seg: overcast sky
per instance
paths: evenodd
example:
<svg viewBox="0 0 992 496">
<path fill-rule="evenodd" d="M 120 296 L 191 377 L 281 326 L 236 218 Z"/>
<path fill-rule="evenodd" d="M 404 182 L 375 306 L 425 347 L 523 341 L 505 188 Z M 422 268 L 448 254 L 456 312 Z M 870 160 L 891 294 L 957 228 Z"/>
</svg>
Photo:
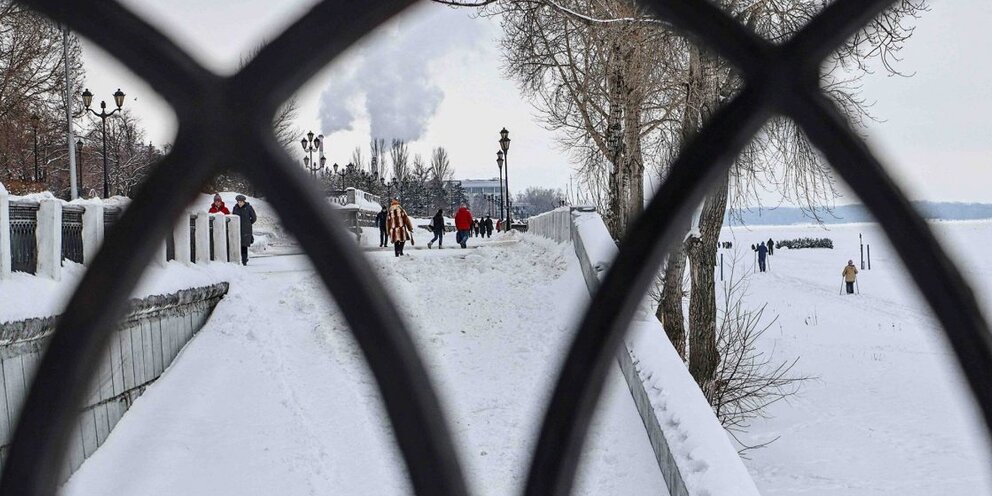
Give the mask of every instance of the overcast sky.
<svg viewBox="0 0 992 496">
<path fill-rule="evenodd" d="M 455 10 L 424 2 L 388 24 L 332 64 L 300 91 L 298 128 L 328 135 L 326 151 L 329 163 L 347 163 L 356 144 L 362 146 L 365 157 L 371 130 L 384 137 L 401 136 L 411 141 L 411 150 L 427 158 L 433 146 L 447 147 L 458 178 L 480 178 L 496 176 L 495 156 L 499 128 L 511 130 L 510 181 L 514 192 L 529 186 L 565 187 L 572 172 L 568 154 L 557 146 L 554 134 L 544 129 L 533 107 L 520 95 L 515 83 L 505 78 L 498 46 L 500 29 L 494 20 L 473 18 L 468 10 Z M 988 52 L 988 26 L 992 25 L 992 3 L 985 0 L 935 0 L 931 9 L 916 22 L 917 31 L 901 54 L 900 69 L 914 77 L 890 77 L 881 73 L 865 78 L 863 95 L 875 104 L 871 112 L 881 120 L 868 128 L 869 141 L 913 199 L 992 202 L 990 162 L 992 155 L 992 103 L 986 89 L 992 65 Z M 234 72 L 241 56 L 282 30 L 314 2 L 300 0 L 227 2 L 219 0 L 124 1 L 168 33 L 204 64 L 219 72 Z M 83 44 L 88 86 L 97 100 L 106 99 L 120 86 L 128 95 L 126 106 L 139 115 L 151 139 L 158 144 L 172 141 L 176 119 L 155 92 L 93 45 Z"/>
</svg>

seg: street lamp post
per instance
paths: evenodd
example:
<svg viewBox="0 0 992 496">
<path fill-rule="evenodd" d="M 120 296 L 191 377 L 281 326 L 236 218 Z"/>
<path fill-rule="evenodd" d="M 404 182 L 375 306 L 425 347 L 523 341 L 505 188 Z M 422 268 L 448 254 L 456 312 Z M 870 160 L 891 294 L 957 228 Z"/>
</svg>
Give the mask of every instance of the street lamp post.
<svg viewBox="0 0 992 496">
<path fill-rule="evenodd" d="M 78 166 L 77 171 L 79 176 L 78 181 L 78 190 L 81 191 L 83 190 L 83 160 L 82 151 L 83 143 L 81 139 L 78 139 L 75 144 L 76 155 L 78 158 Z"/>
<path fill-rule="evenodd" d="M 504 162 L 503 153 L 501 150 L 497 152 L 497 160 L 496 160 L 499 170 L 500 192 L 499 198 L 500 214 L 500 219 L 505 220 L 504 206 L 503 199 L 505 196 L 503 186 L 504 188 L 503 179 L 503 168 Z"/>
<path fill-rule="evenodd" d="M 109 173 L 107 157 L 106 134 L 106 119 L 121 110 L 124 101 L 125 95 L 119 88 L 113 95 L 117 109 L 107 113 L 105 100 L 100 102 L 101 112 L 99 113 L 90 108 L 93 99 L 93 95 L 88 89 L 84 89 L 82 95 L 84 107 L 102 120 L 103 169 L 104 182 L 103 187 L 103 198 L 109 198 Z"/>
<path fill-rule="evenodd" d="M 504 127 L 500 132 L 501 139 L 499 141 L 500 148 L 502 152 L 503 163 L 505 164 L 506 169 L 504 177 L 505 185 L 505 193 L 504 197 L 507 204 L 506 219 L 506 230 L 508 231 L 512 223 L 512 215 L 510 205 L 510 198 L 511 198 L 508 181 L 508 151 L 511 139 L 508 136 L 508 130 Z"/>
<path fill-rule="evenodd" d="M 326 158 L 323 152 L 323 135 L 319 135 L 315 137 L 314 133 L 311 131 L 307 133 L 306 138 L 301 138 L 301 144 L 304 150 L 308 155 L 303 158 L 304 165 L 311 173 L 316 178 L 317 171 L 323 169 L 326 163 Z M 314 161 L 312 157 L 315 151 L 320 151 L 318 160 Z"/>
<path fill-rule="evenodd" d="M 32 114 L 30 118 L 32 123 L 33 135 L 33 143 L 34 165 L 34 181 L 39 181 L 40 179 L 39 171 L 38 150 L 38 143 L 37 134 L 39 118 L 38 114 Z"/>
</svg>

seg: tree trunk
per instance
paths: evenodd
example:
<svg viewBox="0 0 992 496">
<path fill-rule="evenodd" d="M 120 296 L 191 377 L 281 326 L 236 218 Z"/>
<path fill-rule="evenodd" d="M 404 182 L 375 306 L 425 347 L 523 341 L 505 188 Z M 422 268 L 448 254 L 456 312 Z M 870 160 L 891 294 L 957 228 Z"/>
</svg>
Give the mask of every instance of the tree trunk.
<svg viewBox="0 0 992 496">
<path fill-rule="evenodd" d="M 686 256 L 680 245 L 669 253 L 665 268 L 661 301 L 655 315 L 662 324 L 669 339 L 681 358 L 686 360 L 686 335 L 682 301 L 684 295 L 683 288 L 683 281 L 686 264 Z"/>
<path fill-rule="evenodd" d="M 716 344 L 716 320 L 717 312 L 715 294 L 715 276 L 714 271 L 717 245 L 726 209 L 729 184 L 729 175 L 725 175 L 718 187 L 706 197 L 699 221 L 699 235 L 688 238 L 686 242 L 686 250 L 690 263 L 691 292 L 689 306 L 690 347 L 689 354 L 689 371 L 708 399 L 711 395 L 714 376 L 720 359 Z"/>
</svg>

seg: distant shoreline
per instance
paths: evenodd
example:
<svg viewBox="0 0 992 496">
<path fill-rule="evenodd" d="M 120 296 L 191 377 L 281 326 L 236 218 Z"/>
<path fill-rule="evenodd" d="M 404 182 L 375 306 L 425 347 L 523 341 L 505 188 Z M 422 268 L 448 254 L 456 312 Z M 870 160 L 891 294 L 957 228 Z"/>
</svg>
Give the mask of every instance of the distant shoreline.
<svg viewBox="0 0 992 496">
<path fill-rule="evenodd" d="M 830 210 L 822 209 L 816 210 L 816 214 L 820 217 L 821 223 L 817 223 L 810 213 L 794 207 L 761 208 L 746 209 L 733 216 L 727 215 L 724 225 L 736 227 L 761 226 L 781 226 L 824 225 L 870 223 L 878 223 L 863 204 L 840 205 Z M 992 204 L 978 203 L 914 201 L 910 203 L 927 221 L 969 221 L 992 220 Z"/>
</svg>

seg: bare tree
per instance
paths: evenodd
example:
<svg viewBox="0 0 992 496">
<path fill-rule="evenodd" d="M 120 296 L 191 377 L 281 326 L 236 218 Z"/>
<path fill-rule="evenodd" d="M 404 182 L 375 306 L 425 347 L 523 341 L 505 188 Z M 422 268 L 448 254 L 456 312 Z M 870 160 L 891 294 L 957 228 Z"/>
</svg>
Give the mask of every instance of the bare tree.
<svg viewBox="0 0 992 496">
<path fill-rule="evenodd" d="M 453 177 L 454 172 L 451 166 L 446 149 L 443 147 L 435 147 L 432 152 L 430 166 L 433 180 L 440 184 L 450 181 Z"/>
<path fill-rule="evenodd" d="M 390 159 L 392 163 L 392 174 L 395 179 L 402 182 L 407 180 L 410 170 L 408 162 L 409 157 L 409 153 L 407 145 L 405 141 L 397 139 L 393 139 L 389 151 Z"/>
<path fill-rule="evenodd" d="M 375 176 L 380 177 L 384 177 L 386 172 L 385 160 L 386 150 L 386 141 L 382 138 L 374 138 L 370 140 L 370 172 Z"/>
<path fill-rule="evenodd" d="M 364 170 L 364 159 L 361 148 L 356 146 L 352 153 L 351 160 L 351 164 L 355 166 L 359 170 Z"/>
</svg>

